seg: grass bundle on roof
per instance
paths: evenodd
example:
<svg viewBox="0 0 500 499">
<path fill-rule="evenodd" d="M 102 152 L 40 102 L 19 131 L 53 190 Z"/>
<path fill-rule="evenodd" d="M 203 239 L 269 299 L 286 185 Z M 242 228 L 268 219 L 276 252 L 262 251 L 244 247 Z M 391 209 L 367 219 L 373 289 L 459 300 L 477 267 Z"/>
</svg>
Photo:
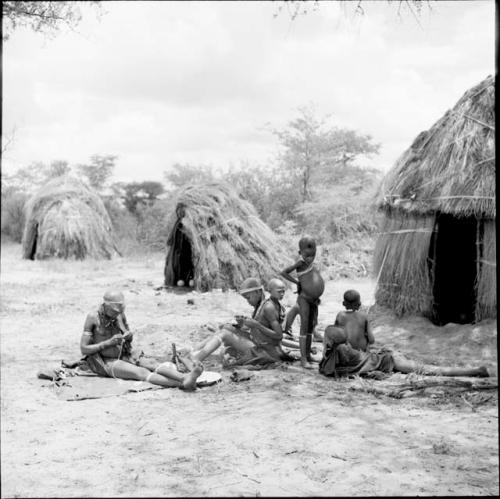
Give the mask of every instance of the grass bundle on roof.
<svg viewBox="0 0 500 499">
<path fill-rule="evenodd" d="M 88 257 L 98 259 L 104 258 L 108 259 L 119 253 L 113 239 L 111 222 L 102 200 L 85 185 L 80 181 L 71 177 L 63 176 L 51 180 L 29 199 L 25 207 L 26 215 L 26 223 L 22 239 L 23 258 L 30 259 L 43 259 L 52 257 L 84 259 Z"/>
<path fill-rule="evenodd" d="M 212 183 L 208 184 L 188 186 L 177 194 L 175 211 L 168 222 L 168 230 L 167 253 L 165 267 L 165 284 L 169 286 L 174 285 L 181 279 L 187 285 L 192 278 L 195 288 L 204 292 L 213 288 L 231 289 L 238 288 L 244 279 L 251 276 L 259 277 L 265 282 L 274 277 L 290 262 L 276 235 L 258 216 L 253 206 L 238 196 L 234 189 L 225 184 Z"/>
<path fill-rule="evenodd" d="M 430 129 L 419 134 L 409 149 L 404 152 L 384 179 L 377 201 L 381 208 L 401 208 L 408 212 L 421 213 L 433 213 L 438 211 L 457 215 L 458 217 L 470 216 L 494 218 L 496 205 L 495 200 L 495 77 L 489 76 L 483 82 L 467 91 L 452 109 L 446 112 Z"/>
</svg>

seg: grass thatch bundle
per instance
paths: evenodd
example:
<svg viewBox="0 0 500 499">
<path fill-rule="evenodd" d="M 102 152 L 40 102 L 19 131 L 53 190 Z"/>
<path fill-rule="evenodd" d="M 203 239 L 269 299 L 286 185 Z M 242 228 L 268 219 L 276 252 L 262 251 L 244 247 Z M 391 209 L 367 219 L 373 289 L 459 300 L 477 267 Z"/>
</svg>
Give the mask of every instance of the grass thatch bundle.
<svg viewBox="0 0 500 499">
<path fill-rule="evenodd" d="M 376 301 L 390 307 L 399 314 L 414 313 L 428 315 L 438 322 L 448 320 L 465 321 L 466 316 L 475 321 L 496 316 L 495 195 L 495 78 L 490 76 L 465 93 L 454 108 L 450 110 L 428 130 L 419 134 L 409 149 L 402 154 L 383 181 L 377 199 L 377 205 L 385 214 L 374 255 L 374 272 L 377 277 Z M 445 320 L 438 315 L 446 308 L 449 318 Z M 462 313 L 453 314 L 453 306 L 464 309 Z M 464 253 L 463 260 L 458 256 L 460 252 Z"/>
<path fill-rule="evenodd" d="M 211 183 L 186 187 L 177 194 L 175 211 L 168 222 L 167 254 L 165 268 L 165 284 L 169 286 L 174 285 L 181 279 L 187 285 L 192 278 L 194 288 L 205 291 L 215 288 L 238 288 L 244 279 L 251 276 L 260 277 L 264 283 L 275 276 L 290 262 L 276 235 L 258 216 L 254 208 L 246 201 L 240 198 L 233 188 L 227 185 Z"/>
<path fill-rule="evenodd" d="M 465 93 L 452 110 L 451 109 L 428 130 L 419 134 L 409 149 L 405 151 L 384 179 L 378 198 L 378 205 L 383 208 L 401 208 L 408 212 L 423 213 L 445 212 L 461 217 L 470 216 L 489 218 L 495 218 L 495 108 L 495 78 L 490 76 L 482 82 Z"/>
<path fill-rule="evenodd" d="M 478 262 L 478 270 L 476 286 L 477 290 L 476 315 L 477 321 L 486 318 L 497 317 L 497 300 L 496 277 L 496 232 L 495 221 L 490 220 L 484 223 L 482 243 L 482 257 Z"/>
<path fill-rule="evenodd" d="M 118 252 L 112 236 L 112 224 L 101 198 L 80 181 L 70 177 L 62 176 L 52 180 L 44 186 L 32 197 L 28 201 L 25 208 L 26 214 L 26 223 L 22 239 L 23 258 L 30 259 L 42 259 L 51 257 L 83 259 L 89 257 L 98 259 L 103 258 L 110 258 Z"/>
<path fill-rule="evenodd" d="M 418 217 L 408 214 L 385 218 L 380 235 L 377 241 L 374 254 L 374 266 L 377 270 L 377 276 L 376 301 L 390 307 L 399 315 L 410 313 L 427 314 L 432 308 L 432 288 L 431 275 L 429 271 L 428 252 L 434 224 L 434 217 Z"/>
</svg>

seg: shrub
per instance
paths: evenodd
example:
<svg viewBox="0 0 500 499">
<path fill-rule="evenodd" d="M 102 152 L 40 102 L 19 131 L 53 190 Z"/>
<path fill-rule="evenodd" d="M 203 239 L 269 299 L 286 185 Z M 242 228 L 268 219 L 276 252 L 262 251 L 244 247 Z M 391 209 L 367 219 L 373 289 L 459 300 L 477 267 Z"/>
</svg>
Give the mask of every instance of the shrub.
<svg viewBox="0 0 500 499">
<path fill-rule="evenodd" d="M 12 188 L 8 188 L 3 190 L 2 189 L 1 202 L 1 230 L 2 236 L 7 236 L 15 242 L 20 243 L 22 239 L 23 232 L 25 221 L 24 205 L 28 198 L 27 194 Z"/>
</svg>

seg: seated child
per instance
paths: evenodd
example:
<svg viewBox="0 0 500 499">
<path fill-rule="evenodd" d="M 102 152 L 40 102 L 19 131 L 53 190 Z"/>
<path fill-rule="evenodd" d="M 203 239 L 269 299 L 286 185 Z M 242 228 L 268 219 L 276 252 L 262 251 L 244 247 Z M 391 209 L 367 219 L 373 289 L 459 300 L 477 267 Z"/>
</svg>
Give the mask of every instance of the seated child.
<svg viewBox="0 0 500 499">
<path fill-rule="evenodd" d="M 348 312 L 339 312 L 336 324 L 326 327 L 324 335 L 324 348 L 323 357 L 319 366 L 319 372 L 327 376 L 334 376 L 354 374 L 360 375 L 372 371 L 409 373 L 414 372 L 425 375 L 458 376 L 469 376 L 488 377 L 489 373 L 484 365 L 477 368 L 466 368 L 426 365 L 413 361 L 398 353 L 389 351 L 371 352 L 367 350 L 368 346 L 374 342 L 374 335 L 370 328 L 366 314 L 353 310 L 360 301 L 359 292 L 350 289 L 344 296 L 344 306 L 348 308 Z"/>
<path fill-rule="evenodd" d="M 347 309 L 338 313 L 334 325 L 344 329 L 347 335 L 347 339 L 352 347 L 363 351 L 367 351 L 369 346 L 374 343 L 374 338 L 368 318 L 367 314 L 359 310 L 361 304 L 360 293 L 352 289 L 345 292 L 343 298 L 343 306 Z M 326 347 L 326 338 L 323 346 Z"/>
</svg>

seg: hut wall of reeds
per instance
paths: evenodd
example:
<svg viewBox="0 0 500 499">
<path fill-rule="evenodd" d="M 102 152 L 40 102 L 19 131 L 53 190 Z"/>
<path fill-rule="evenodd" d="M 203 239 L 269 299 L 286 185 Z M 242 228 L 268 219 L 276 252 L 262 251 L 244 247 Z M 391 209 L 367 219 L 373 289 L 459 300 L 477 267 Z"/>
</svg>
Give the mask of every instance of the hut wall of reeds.
<svg viewBox="0 0 500 499">
<path fill-rule="evenodd" d="M 482 319 L 496 317 L 496 244 L 495 143 L 495 77 L 489 76 L 479 84 L 467 91 L 451 110 L 447 111 L 430 129 L 418 135 L 409 149 L 404 152 L 383 180 L 377 199 L 377 205 L 383 214 L 380 234 L 377 241 L 374 256 L 374 273 L 377 279 L 375 298 L 377 303 L 390 307 L 399 315 L 418 314 L 430 317 L 436 324 L 477 322 Z"/>
<path fill-rule="evenodd" d="M 46 184 L 28 200 L 25 207 L 26 219 L 22 242 L 23 259 L 69 258 L 82 259 L 88 258 L 103 259 L 109 259 L 119 253 L 113 238 L 111 221 L 101 198 L 80 181 L 68 176 L 62 176 L 53 179 Z"/>
<path fill-rule="evenodd" d="M 207 291 L 214 288 L 229 289 L 237 289 L 246 277 L 260 277 L 263 283 L 276 276 L 290 262 L 276 235 L 258 216 L 253 206 L 241 198 L 230 186 L 219 183 L 208 184 L 188 186 L 179 192 L 174 203 L 175 209 L 168 222 L 167 252 L 164 271 L 165 286 L 175 286 L 181 280 L 187 285 L 192 279 L 194 288 L 200 291 Z"/>
</svg>

